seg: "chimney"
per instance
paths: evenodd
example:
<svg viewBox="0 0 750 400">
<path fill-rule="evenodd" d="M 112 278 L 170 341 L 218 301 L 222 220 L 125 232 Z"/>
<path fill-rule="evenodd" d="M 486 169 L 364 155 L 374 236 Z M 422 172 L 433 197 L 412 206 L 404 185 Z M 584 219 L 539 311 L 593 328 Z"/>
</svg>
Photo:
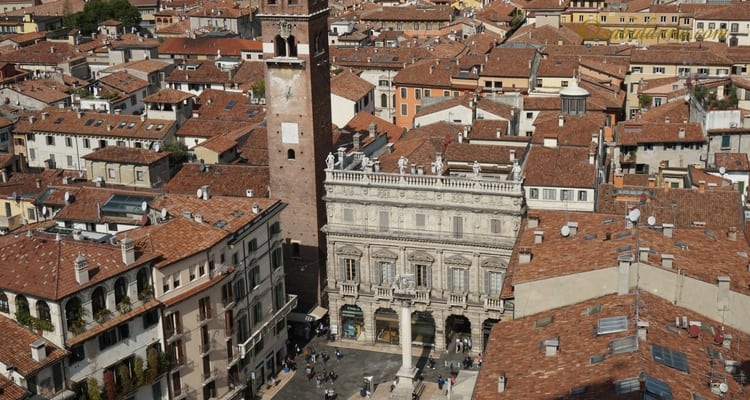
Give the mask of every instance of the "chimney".
<svg viewBox="0 0 750 400">
<path fill-rule="evenodd" d="M 502 129 L 500 128 L 496 128 L 496 138 L 501 138 L 502 134 Z"/>
<path fill-rule="evenodd" d="M 539 224 L 540 220 L 538 215 L 536 214 L 529 214 L 528 216 L 527 223 L 527 227 L 530 228 L 535 228 L 539 226 Z"/>
<path fill-rule="evenodd" d="M 737 239 L 737 228 L 735 227 L 729 227 L 728 230 L 727 235 L 727 239 L 731 241 L 736 241 Z"/>
<path fill-rule="evenodd" d="M 664 268 L 668 269 L 672 269 L 673 265 L 673 263 L 674 255 L 665 253 L 661 255 L 661 266 Z"/>
<path fill-rule="evenodd" d="M 670 118 L 671 117 L 667 116 L 666 115 L 665 120 L 664 122 L 668 124 L 669 122 L 670 124 Z"/>
<path fill-rule="evenodd" d="M 589 154 L 589 163 L 590 165 L 594 165 L 595 159 L 595 151 L 592 149 L 590 149 Z"/>
<path fill-rule="evenodd" d="M 543 344 L 545 348 L 545 356 L 549 357 L 554 356 L 556 356 L 558 351 L 559 345 L 559 337 L 557 338 L 544 340 Z"/>
<path fill-rule="evenodd" d="M 122 260 L 124 264 L 129 265 L 135 262 L 135 248 L 132 240 L 125 236 L 121 243 Z"/>
<path fill-rule="evenodd" d="M 209 200 L 210 196 L 209 190 L 210 186 L 208 185 L 203 185 L 201 188 L 202 195 L 202 199 L 205 200 Z"/>
<path fill-rule="evenodd" d="M 195 213 L 193 217 L 194 217 L 194 221 L 198 223 L 203 223 L 203 216 L 200 214 Z"/>
<path fill-rule="evenodd" d="M 559 127 L 563 127 L 564 125 L 564 117 L 563 115 L 559 115 L 558 118 L 558 125 Z"/>
<path fill-rule="evenodd" d="M 703 193 L 705 192 L 706 182 L 703 180 L 699 180 L 698 184 L 699 188 L 698 187 L 699 193 Z"/>
<path fill-rule="evenodd" d="M 647 247 L 639 247 L 639 262 L 648 262 L 648 257 L 650 249 Z"/>
<path fill-rule="evenodd" d="M 74 230 L 72 234 L 74 240 L 79 241 L 83 240 L 83 239 L 82 231 L 78 229 L 75 230 Z"/>
<path fill-rule="evenodd" d="M 632 254 L 624 254 L 617 257 L 618 265 L 617 273 L 618 275 L 617 281 L 618 289 L 618 295 L 624 295 L 629 293 L 630 274 L 630 270 L 631 264 L 634 258 Z"/>
<path fill-rule="evenodd" d="M 663 235 L 668 238 L 672 238 L 673 237 L 674 229 L 674 225 L 672 224 L 664 223 L 666 224 L 662 224 Z"/>
<path fill-rule="evenodd" d="M 41 179 L 36 179 L 35 182 L 36 184 L 36 188 L 41 188 L 41 183 L 42 183 Z"/>
<path fill-rule="evenodd" d="M 624 173 L 622 172 L 615 172 L 614 177 L 614 186 L 620 188 L 624 186 Z"/>
<path fill-rule="evenodd" d="M 519 259 L 518 263 L 521 264 L 528 264 L 530 261 L 532 256 L 531 249 L 532 248 L 526 247 L 522 247 L 520 248 L 519 249 Z"/>
<path fill-rule="evenodd" d="M 3 170 L 0 170 L 0 178 L 2 181 L 2 183 L 7 183 L 8 179 L 7 171 L 5 169 L 1 169 Z"/>
<path fill-rule="evenodd" d="M 36 121 L 36 117 L 34 116 L 29 116 L 28 119 L 30 124 L 32 124 Z"/>
<path fill-rule="evenodd" d="M 731 347 L 732 338 L 733 338 L 731 334 L 726 332 L 723 334 L 722 347 L 726 349 L 730 349 Z"/>
<path fill-rule="evenodd" d="M 353 142 L 353 149 L 358 152 L 361 146 L 361 135 L 359 132 L 352 134 Z"/>
<path fill-rule="evenodd" d="M 506 377 L 504 372 L 500 372 L 500 373 L 497 379 L 497 387 L 498 393 L 502 393 L 505 391 L 506 383 Z"/>
<path fill-rule="evenodd" d="M 681 139 L 685 138 L 685 129 L 684 127 L 680 127 L 678 133 L 678 137 Z"/>
<path fill-rule="evenodd" d="M 381 169 L 380 162 L 379 160 L 375 159 L 373 164 L 374 172 L 380 172 Z"/>
<path fill-rule="evenodd" d="M 369 125 L 368 129 L 369 135 L 371 138 L 375 138 L 375 137 L 377 133 L 377 126 L 375 122 L 371 122 Z"/>
<path fill-rule="evenodd" d="M 541 244 L 543 241 L 543 236 L 544 232 L 542 231 L 534 231 L 534 244 Z"/>
<path fill-rule="evenodd" d="M 50 115 L 46 112 L 44 112 L 41 114 L 42 120 L 46 120 L 49 116 Z"/>
<path fill-rule="evenodd" d="M 570 221 L 566 223 L 568 224 L 567 225 L 571 236 L 575 236 L 577 233 L 578 226 L 578 222 Z"/>
<path fill-rule="evenodd" d="M 259 205 L 256 203 L 257 204 L 253 204 L 252 208 L 252 212 L 255 214 L 259 214 L 261 210 Z"/>
<path fill-rule="evenodd" d="M 727 310 L 729 305 L 730 283 L 731 280 L 729 276 L 720 276 L 716 279 L 718 280 L 717 310 Z"/>
<path fill-rule="evenodd" d="M 649 325 L 650 324 L 646 321 L 637 321 L 637 331 L 638 339 L 642 341 L 646 341 L 647 339 L 647 332 Z"/>
<path fill-rule="evenodd" d="M 45 346 L 46 342 L 41 339 L 30 344 L 31 352 L 31 356 L 33 360 L 37 362 L 43 362 L 46 358 L 46 348 Z"/>
<path fill-rule="evenodd" d="M 509 158 L 510 162 L 514 162 L 516 159 L 516 150 L 514 149 L 510 149 L 509 152 Z"/>
<path fill-rule="evenodd" d="M 648 187 L 653 188 L 655 188 L 656 184 L 656 178 L 654 177 L 649 177 L 648 180 Z"/>
<path fill-rule="evenodd" d="M 410 174 L 415 175 L 416 173 L 416 164 L 412 163 L 410 166 Z"/>
<path fill-rule="evenodd" d="M 87 283 L 89 279 L 87 264 L 87 260 L 80 252 L 74 261 L 75 273 L 76 282 L 81 285 Z"/>
<path fill-rule="evenodd" d="M 554 148 L 557 147 L 558 141 L 559 140 L 555 137 L 544 137 L 543 142 L 543 146 L 546 147 Z"/>
<path fill-rule="evenodd" d="M 670 189 L 670 182 L 666 180 L 664 180 L 663 184 L 665 193 L 668 193 Z"/>
</svg>

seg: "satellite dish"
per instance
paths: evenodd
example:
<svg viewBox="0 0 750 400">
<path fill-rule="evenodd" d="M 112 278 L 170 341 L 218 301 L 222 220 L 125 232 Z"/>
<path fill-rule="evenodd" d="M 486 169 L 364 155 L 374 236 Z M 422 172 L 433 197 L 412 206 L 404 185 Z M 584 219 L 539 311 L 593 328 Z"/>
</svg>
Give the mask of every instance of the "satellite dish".
<svg viewBox="0 0 750 400">
<path fill-rule="evenodd" d="M 197 198 L 202 198 L 203 194 L 203 192 L 201 188 L 199 188 L 198 190 L 197 188 L 196 194 Z"/>
<path fill-rule="evenodd" d="M 568 237 L 570 234 L 570 230 L 569 226 L 565 225 L 563 227 L 562 225 L 560 232 L 563 237 Z"/>
<path fill-rule="evenodd" d="M 162 208 L 161 213 L 161 217 L 162 219 L 166 219 L 168 214 L 166 208 Z"/>
<path fill-rule="evenodd" d="M 719 391 L 720 389 L 721 393 L 727 393 L 728 389 L 728 385 L 725 383 L 721 383 L 719 386 Z"/>
<path fill-rule="evenodd" d="M 640 216 L 640 211 L 636 208 L 634 208 L 634 209 L 630 211 L 628 215 L 628 219 L 632 222 L 637 222 Z"/>
<path fill-rule="evenodd" d="M 649 216 L 647 220 L 648 225 L 653 226 L 656 222 L 656 218 L 653 216 Z"/>
<path fill-rule="evenodd" d="M 64 194 L 64 198 L 65 202 L 69 202 L 71 196 L 69 192 L 65 192 Z"/>
<path fill-rule="evenodd" d="M 148 210 L 148 205 L 146 201 L 143 201 L 141 204 L 141 208 L 144 212 Z"/>
<path fill-rule="evenodd" d="M 726 172 L 726 168 L 722 166 L 722 167 L 719 168 L 719 171 L 721 175 L 724 175 Z"/>
<path fill-rule="evenodd" d="M 47 211 L 48 211 L 46 206 L 43 206 L 42 209 L 42 215 L 46 216 L 47 215 Z"/>
</svg>

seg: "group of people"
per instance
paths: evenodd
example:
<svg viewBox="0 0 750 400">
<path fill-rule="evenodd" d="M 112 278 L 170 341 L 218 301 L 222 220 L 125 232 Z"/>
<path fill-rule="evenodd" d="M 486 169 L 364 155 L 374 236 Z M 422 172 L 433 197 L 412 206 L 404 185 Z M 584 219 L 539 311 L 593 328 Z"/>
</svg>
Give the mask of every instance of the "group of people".
<svg viewBox="0 0 750 400">
<path fill-rule="evenodd" d="M 454 386 L 456 381 L 456 374 L 452 374 L 446 379 L 443 378 L 442 375 L 438 375 L 437 379 L 438 387 L 439 390 L 444 392 L 447 395 L 450 391 L 452 386 Z"/>
<path fill-rule="evenodd" d="M 456 337 L 455 342 L 455 353 L 457 354 L 466 352 L 470 352 L 472 347 L 472 342 L 470 337 L 468 336 L 467 336 L 462 339 L 461 337 Z"/>
</svg>

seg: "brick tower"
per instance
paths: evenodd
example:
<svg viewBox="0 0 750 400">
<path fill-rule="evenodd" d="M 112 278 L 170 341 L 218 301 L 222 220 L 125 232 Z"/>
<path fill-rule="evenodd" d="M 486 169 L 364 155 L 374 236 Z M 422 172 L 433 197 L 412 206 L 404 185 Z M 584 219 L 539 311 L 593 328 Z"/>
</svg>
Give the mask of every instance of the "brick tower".
<svg viewBox="0 0 750 400">
<path fill-rule="evenodd" d="M 325 272 L 325 240 L 320 231 L 326 220 L 324 204 L 322 200 L 325 160 L 332 148 L 330 88 L 327 35 L 329 10 L 326 0 L 260 0 L 258 16 L 261 22 L 264 60 L 266 64 L 265 85 L 267 104 L 267 123 L 271 197 L 280 199 L 289 204 L 282 214 L 282 224 L 287 282 L 287 292 L 298 294 L 300 305 L 309 307 L 317 303 Z"/>
</svg>

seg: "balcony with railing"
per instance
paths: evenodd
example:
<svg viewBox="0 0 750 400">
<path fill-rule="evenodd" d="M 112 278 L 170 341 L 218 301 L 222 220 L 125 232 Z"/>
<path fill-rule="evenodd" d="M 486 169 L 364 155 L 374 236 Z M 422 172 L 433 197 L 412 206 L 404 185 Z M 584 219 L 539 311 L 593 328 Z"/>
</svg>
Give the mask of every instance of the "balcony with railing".
<svg viewBox="0 0 750 400">
<path fill-rule="evenodd" d="M 211 319 L 211 314 L 210 310 L 203 310 L 201 308 L 196 316 L 197 321 L 200 326 L 202 326 L 208 323 Z"/>
<path fill-rule="evenodd" d="M 190 390 L 189 386 L 183 384 L 183 385 L 173 389 L 174 400 L 179 400 L 187 398 L 190 392 Z"/>
<path fill-rule="evenodd" d="M 298 295 L 287 294 L 287 302 L 277 311 L 268 318 L 264 319 L 261 324 L 256 324 L 252 333 L 248 339 L 238 345 L 240 351 L 238 352 L 240 358 L 244 358 L 247 351 L 251 349 L 261 340 L 263 336 L 267 334 L 281 319 L 286 317 L 293 309 L 297 307 L 298 301 Z"/>
<path fill-rule="evenodd" d="M 205 343 L 201 343 L 199 346 L 199 349 L 201 357 L 205 356 L 206 355 L 211 352 L 212 348 L 216 346 L 213 340 L 211 340 Z"/>
<path fill-rule="evenodd" d="M 20 213 L 19 215 L 7 216 L 0 216 L 0 228 L 8 230 L 12 230 L 17 228 L 22 225 L 23 217 Z"/>
<path fill-rule="evenodd" d="M 166 340 L 168 344 L 178 340 L 183 337 L 183 331 L 182 326 L 179 326 L 175 327 L 167 327 L 165 330 L 165 334 Z"/>
<path fill-rule="evenodd" d="M 458 307 L 467 308 L 467 299 L 468 295 L 465 293 L 448 293 L 447 300 L 448 306 L 453 307 Z"/>
<path fill-rule="evenodd" d="M 394 288 L 390 286 L 374 286 L 374 295 L 376 299 L 393 300 Z"/>
<path fill-rule="evenodd" d="M 359 285 L 358 283 L 354 282 L 340 282 L 341 290 L 341 295 L 343 296 L 347 296 L 358 297 Z"/>
<path fill-rule="evenodd" d="M 213 368 L 215 369 L 211 369 L 208 371 L 203 371 L 201 374 L 202 381 L 202 385 L 206 385 L 213 381 L 217 378 L 218 374 L 218 369 Z"/>
<path fill-rule="evenodd" d="M 504 310 L 504 303 L 503 299 L 486 297 L 484 300 L 484 306 L 485 310 L 490 311 L 496 311 L 503 312 Z"/>
<path fill-rule="evenodd" d="M 395 173 L 369 172 L 327 169 L 325 184 L 333 183 L 356 184 L 396 188 L 400 189 L 417 188 L 439 189 L 440 188 L 485 194 L 497 194 L 522 195 L 521 181 L 511 181 L 494 178 L 490 179 L 480 179 L 463 177 L 436 175 L 402 174 Z"/>
<path fill-rule="evenodd" d="M 417 288 L 415 292 L 415 296 L 413 301 L 416 303 L 425 304 L 429 305 L 430 303 L 430 291 L 426 289 L 422 288 L 423 289 Z"/>
</svg>

